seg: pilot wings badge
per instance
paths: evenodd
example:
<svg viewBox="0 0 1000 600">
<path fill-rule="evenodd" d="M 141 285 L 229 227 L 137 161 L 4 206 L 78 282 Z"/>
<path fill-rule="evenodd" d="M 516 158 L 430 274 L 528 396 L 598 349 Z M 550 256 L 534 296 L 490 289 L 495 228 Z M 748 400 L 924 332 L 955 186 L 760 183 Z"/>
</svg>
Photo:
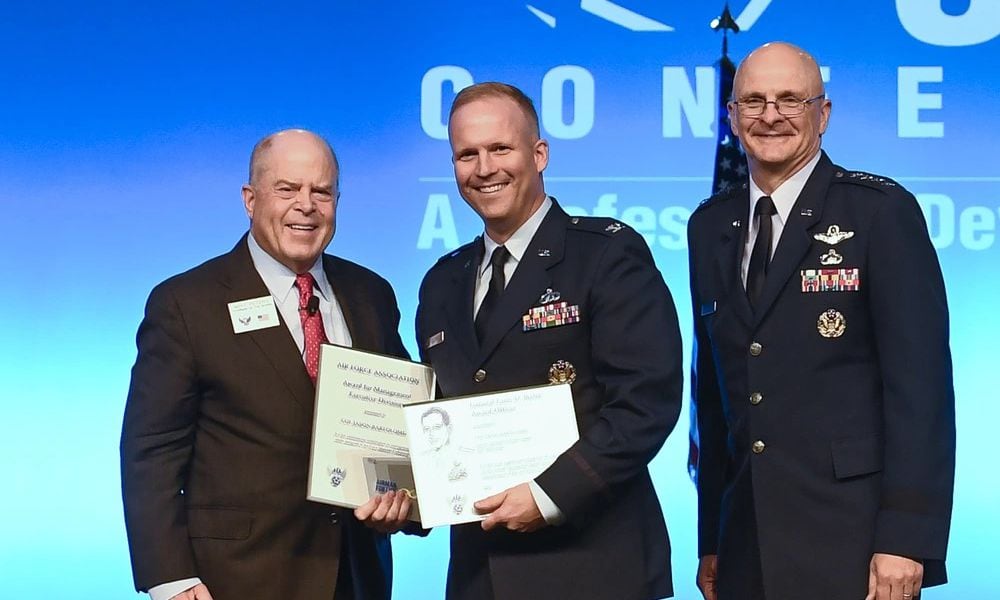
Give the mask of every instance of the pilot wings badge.
<svg viewBox="0 0 1000 600">
<path fill-rule="evenodd" d="M 838 225 L 834 224 L 829 226 L 826 232 L 814 234 L 814 239 L 832 245 L 838 244 L 839 243 L 854 236 L 854 231 L 842 231 Z"/>
</svg>

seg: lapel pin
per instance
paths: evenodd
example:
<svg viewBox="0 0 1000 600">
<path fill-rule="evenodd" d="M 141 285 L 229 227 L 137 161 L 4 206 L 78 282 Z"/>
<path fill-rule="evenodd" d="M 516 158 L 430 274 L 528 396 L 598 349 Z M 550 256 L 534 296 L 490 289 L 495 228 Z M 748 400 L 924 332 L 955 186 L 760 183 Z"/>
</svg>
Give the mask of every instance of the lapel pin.
<svg viewBox="0 0 1000 600">
<path fill-rule="evenodd" d="M 812 217 L 813 215 L 813 210 L 810 208 L 805 208 L 800 211 L 800 216 L 808 217 Z"/>
<path fill-rule="evenodd" d="M 537 256 L 542 257 L 550 257 L 552 252 L 548 249 L 541 248 L 543 249 L 538 249 L 537 254 Z"/>
</svg>

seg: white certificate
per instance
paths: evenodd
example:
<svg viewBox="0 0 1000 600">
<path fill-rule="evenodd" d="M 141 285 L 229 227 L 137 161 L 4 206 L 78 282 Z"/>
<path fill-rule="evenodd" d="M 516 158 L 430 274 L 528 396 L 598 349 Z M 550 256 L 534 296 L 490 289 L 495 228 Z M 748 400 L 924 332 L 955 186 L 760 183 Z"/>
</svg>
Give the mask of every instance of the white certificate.
<svg viewBox="0 0 1000 600">
<path fill-rule="evenodd" d="M 409 447 L 402 406 L 416 402 L 433 400 L 436 382 L 432 369 L 419 363 L 334 345 L 322 345 L 317 384 L 307 499 L 352 508 L 363 504 L 374 495 L 397 489 L 413 489 L 413 483 L 409 468 Z M 416 518 L 417 512 L 411 512 L 411 518 Z"/>
<path fill-rule="evenodd" d="M 478 521 L 486 517 L 475 512 L 472 503 L 516 485 L 532 480 L 552 464 L 557 457 L 579 439 L 570 384 L 534 387 L 405 406 L 403 410 L 411 442 L 411 461 L 420 509 L 421 524 L 425 528 Z"/>
</svg>

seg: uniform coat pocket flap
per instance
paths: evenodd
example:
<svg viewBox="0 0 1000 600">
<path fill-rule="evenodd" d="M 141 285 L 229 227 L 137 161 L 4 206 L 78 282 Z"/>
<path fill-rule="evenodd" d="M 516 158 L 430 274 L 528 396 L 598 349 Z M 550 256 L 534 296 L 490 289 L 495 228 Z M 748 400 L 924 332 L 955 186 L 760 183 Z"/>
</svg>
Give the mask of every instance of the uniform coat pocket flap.
<svg viewBox="0 0 1000 600">
<path fill-rule="evenodd" d="M 188 532 L 190 538 L 202 538 L 244 540 L 248 538 L 252 529 L 253 516 L 251 512 L 242 510 L 225 508 L 210 508 L 201 507 L 188 509 Z"/>
<path fill-rule="evenodd" d="M 834 440 L 831 444 L 831 451 L 835 476 L 838 480 L 877 472 L 883 469 L 883 443 L 880 436 L 874 435 L 865 437 Z"/>
</svg>

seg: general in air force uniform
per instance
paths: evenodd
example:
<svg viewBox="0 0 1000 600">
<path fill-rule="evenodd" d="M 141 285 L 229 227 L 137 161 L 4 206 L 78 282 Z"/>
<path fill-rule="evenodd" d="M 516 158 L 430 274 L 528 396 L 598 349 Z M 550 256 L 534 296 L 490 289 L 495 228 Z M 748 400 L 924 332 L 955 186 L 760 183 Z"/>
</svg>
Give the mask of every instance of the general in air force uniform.
<svg viewBox="0 0 1000 600">
<path fill-rule="evenodd" d="M 739 274 L 750 200 L 746 184 L 707 200 L 694 213 L 689 224 L 691 280 L 696 333 L 693 391 L 697 402 L 701 450 L 698 479 L 700 555 L 718 554 L 719 598 L 746 598 L 731 582 L 760 580 L 767 598 L 794 598 L 804 589 L 815 590 L 817 598 L 864 598 L 872 553 L 887 553 L 923 560 L 924 587 L 944 583 L 954 472 L 955 428 L 947 306 L 941 271 L 918 204 L 912 195 L 890 179 L 836 167 L 824 153 L 792 208 L 772 257 L 756 312 L 749 303 Z"/>
</svg>

